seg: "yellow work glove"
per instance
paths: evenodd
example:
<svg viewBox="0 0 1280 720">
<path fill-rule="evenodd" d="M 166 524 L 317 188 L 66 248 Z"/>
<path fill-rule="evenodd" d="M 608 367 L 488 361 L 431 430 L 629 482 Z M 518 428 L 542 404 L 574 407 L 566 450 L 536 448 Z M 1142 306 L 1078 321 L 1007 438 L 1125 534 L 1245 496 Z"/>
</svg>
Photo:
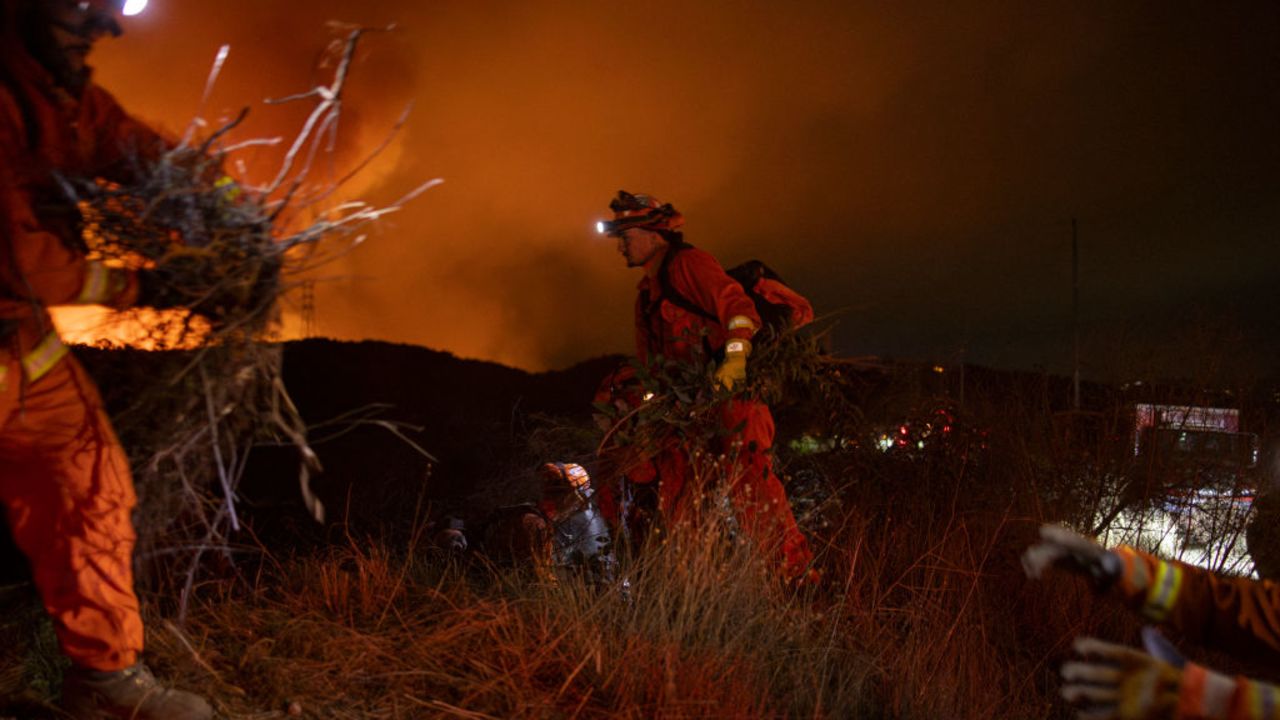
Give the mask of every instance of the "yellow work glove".
<svg viewBox="0 0 1280 720">
<path fill-rule="evenodd" d="M 1162 637 L 1149 628 L 1143 634 L 1147 652 L 1086 637 L 1077 639 L 1072 647 L 1082 659 L 1065 663 L 1060 670 L 1064 682 L 1061 692 L 1064 699 L 1082 708 L 1077 716 L 1083 720 L 1272 720 L 1280 717 L 1280 709 L 1274 703 L 1280 699 L 1280 688 L 1241 677 L 1232 678 L 1182 659 Z"/>
<path fill-rule="evenodd" d="M 1081 658 L 1063 664 L 1061 671 L 1063 682 L 1061 694 L 1066 701 L 1081 708 L 1078 718 L 1092 720 L 1171 720 L 1176 717 L 1182 671 L 1139 650 L 1089 637 L 1075 639 L 1072 647 Z"/>
<path fill-rule="evenodd" d="M 738 385 L 744 384 L 747 378 L 747 358 L 751 350 L 751 345 L 749 341 L 744 339 L 732 339 L 726 343 L 724 360 L 715 372 L 714 380 L 717 387 L 732 390 Z"/>
<path fill-rule="evenodd" d="M 242 188 L 231 176 L 223 175 L 214 182 L 214 186 L 219 190 L 219 200 L 225 203 L 232 203 L 238 201 L 242 194 Z"/>
</svg>

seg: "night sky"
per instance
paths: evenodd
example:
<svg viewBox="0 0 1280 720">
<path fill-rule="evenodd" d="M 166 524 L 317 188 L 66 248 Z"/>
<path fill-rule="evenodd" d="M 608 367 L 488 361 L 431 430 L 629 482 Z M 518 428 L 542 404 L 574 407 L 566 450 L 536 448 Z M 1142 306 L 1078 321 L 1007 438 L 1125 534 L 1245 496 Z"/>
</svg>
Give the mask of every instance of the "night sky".
<svg viewBox="0 0 1280 720">
<path fill-rule="evenodd" d="M 254 109 L 237 139 L 288 132 L 298 126 L 300 108 L 264 108 L 259 101 L 311 87 L 333 20 L 398 28 L 366 39 L 352 77 L 339 149 L 328 171 L 337 176 L 380 142 L 409 101 L 414 109 L 397 142 L 342 194 L 385 204 L 426 179 L 446 180 L 382 225 L 364 245 L 317 274 L 315 334 L 413 343 L 535 370 L 560 367 L 604 353 L 631 351 L 634 286 L 639 277 L 592 228 L 617 189 L 652 193 L 685 213 L 687 239 L 729 264 L 763 258 L 835 322 L 834 349 L 846 353 L 1069 371 L 1071 359 L 1071 218 L 1078 219 L 1085 377 L 1127 377 L 1151 369 L 1186 374 L 1224 360 L 1253 372 L 1274 370 L 1280 347 L 1280 249 L 1280 4 L 1273 2 L 812 2 L 663 2 L 346 0 L 152 0 L 151 7 L 93 55 L 99 80 L 140 117 L 178 133 L 196 112 L 208 69 L 220 43 L 232 46 L 225 71 L 202 115 L 214 124 L 248 104 Z M 274 168 L 270 152 L 242 155 L 245 179 L 262 181 Z"/>
</svg>

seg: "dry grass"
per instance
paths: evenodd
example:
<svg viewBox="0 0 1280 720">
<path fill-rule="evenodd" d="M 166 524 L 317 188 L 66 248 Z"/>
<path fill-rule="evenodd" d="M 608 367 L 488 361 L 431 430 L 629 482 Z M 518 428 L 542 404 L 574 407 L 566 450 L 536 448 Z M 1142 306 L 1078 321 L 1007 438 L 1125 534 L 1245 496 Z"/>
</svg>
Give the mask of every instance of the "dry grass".
<svg viewBox="0 0 1280 720">
<path fill-rule="evenodd" d="M 300 559 L 269 570 L 252 585 L 229 582 L 206 588 L 191 612 L 187 630 L 194 653 L 171 635 L 153 631 L 151 655 L 174 659 L 200 687 L 221 687 L 218 697 L 230 715 L 248 715 L 261 708 L 283 709 L 296 702 L 312 717 L 754 717 L 786 715 L 847 717 L 862 714 L 870 670 L 851 637 L 833 627 L 818 603 L 792 595 L 773 582 L 747 547 L 728 543 L 712 524 L 682 542 L 659 546 L 624 564 L 629 587 L 595 588 L 570 575 L 548 584 L 524 569 L 469 569 L 436 561 L 412 548 L 394 554 L 377 543 L 352 543 L 320 557 Z"/>
<path fill-rule="evenodd" d="M 828 583 L 816 591 L 796 593 L 776 583 L 748 547 L 727 542 L 714 524 L 622 562 L 629 588 L 596 589 L 571 575 L 547 584 L 522 567 L 502 570 L 454 565 L 416 545 L 394 550 L 374 541 L 354 541 L 318 555 L 265 562 L 256 577 L 210 582 L 197 588 L 183 630 L 152 612 L 148 624 L 148 659 L 163 676 L 210 695 L 229 718 L 288 717 L 289 708 L 313 718 L 534 717 L 885 717 L 922 718 L 1059 717 L 1046 688 L 1052 645 L 1063 646 L 1083 625 L 1080 603 L 1045 615 L 1047 639 L 1025 637 L 1018 598 L 1039 597 L 1034 588 L 1014 587 L 993 555 L 1007 527 L 957 520 L 926 533 L 933 546 L 919 553 L 920 527 L 853 516 L 827 540 L 822 556 Z M 47 638 L 39 645 L 23 644 L 26 677 L 9 676 L 7 690 L 38 679 L 36 694 L 53 698 L 57 682 L 56 650 Z"/>
<path fill-rule="evenodd" d="M 732 543 L 715 517 L 620 559 L 620 585 L 601 589 L 569 574 L 549 583 L 531 569 L 451 562 L 413 537 L 395 544 L 357 537 L 319 552 L 239 564 L 239 575 L 196 582 L 183 629 L 168 622 L 171 597 L 148 596 L 148 658 L 163 677 L 208 694 L 228 718 L 301 718 L 577 717 L 1048 718 L 1069 717 L 1057 696 L 1056 670 L 1076 635 L 1089 634 L 1132 643 L 1138 623 L 1113 602 L 1095 598 L 1083 582 L 1063 575 L 1042 583 L 1027 581 L 1017 560 L 1040 522 L 1107 508 L 1114 498 L 1081 494 L 1087 461 L 1055 452 L 1051 418 L 1004 386 L 985 397 L 972 390 L 949 440 L 917 450 L 883 453 L 868 443 L 843 444 L 817 455 L 797 455 L 780 444 L 778 467 L 790 483 L 800 522 L 813 541 L 826 582 L 798 592 L 779 585 L 749 547 Z M 60 669 L 51 634 L 29 590 L 7 599 L 4 662 L 0 691 L 30 718 L 58 691 Z M 532 456 L 578 457 L 598 437 L 585 428 L 537 428 L 529 439 Z M 906 407 L 927 415 L 929 392 L 913 392 L 902 405 L 864 406 L 885 418 Z M 810 414 L 800 408 L 801 424 L 812 430 Z M 874 437 L 876 428 L 866 424 L 858 438 Z"/>
<path fill-rule="evenodd" d="M 288 717 L 290 709 L 309 718 L 560 717 L 1064 718 L 1068 715 L 1056 698 L 1055 668 L 1078 633 L 1130 640 L 1137 629 L 1118 607 L 1096 599 L 1075 579 L 1033 584 L 1024 578 L 1016 557 L 1034 535 L 1046 489 L 1058 474 L 1046 471 L 1033 424 L 1021 424 L 1015 433 L 961 433 L 955 442 L 903 456 L 856 445 L 811 456 L 793 456 L 780 447 L 779 469 L 790 478 L 802 525 L 813 541 L 826 580 L 820 588 L 798 592 L 781 586 L 748 547 L 732 543 L 715 517 L 620 560 L 622 586 L 600 589 L 570 575 L 548 584 L 530 569 L 451 563 L 416 539 L 394 545 L 355 537 L 317 553 L 240 563 L 238 576 L 196 582 L 181 631 L 161 611 L 172 599 L 149 596 L 148 658 L 161 676 L 208 694 L 228 718 Z M 1 677 L 0 694 L 56 698 L 60 670 L 46 621 L 38 634 L 11 625 L 5 665 L 22 669 Z M 41 618 L 26 592 L 21 618 Z M 582 434 L 538 432 L 540 443 Z"/>
<path fill-rule="evenodd" d="M 1087 596 L 1072 584 L 1066 598 L 1025 583 L 1012 557 L 1023 540 L 1009 516 L 979 512 L 953 495 L 896 508 L 867 491 L 864 509 L 848 503 L 834 526 L 814 534 L 827 582 L 817 590 L 796 592 L 778 584 L 747 545 L 734 544 L 714 519 L 621 560 L 627 587 L 596 588 L 571 575 L 547 584 L 526 568 L 501 569 L 450 562 L 415 541 L 396 549 L 374 540 L 353 539 L 315 555 L 264 559 L 253 576 L 210 581 L 196 587 L 183 631 L 152 612 L 148 625 L 148 659 L 162 675 L 208 694 L 229 718 L 287 717 L 291 707 L 304 718 L 535 717 L 1061 718 L 1048 681 L 1054 650 L 1110 612 L 1089 609 Z M 48 643 L 21 648 L 30 679 L 42 676 L 45 697 L 57 691 L 55 649 Z M 905 466 L 881 477 L 851 479 L 846 495 L 883 481 L 918 483 Z"/>
</svg>

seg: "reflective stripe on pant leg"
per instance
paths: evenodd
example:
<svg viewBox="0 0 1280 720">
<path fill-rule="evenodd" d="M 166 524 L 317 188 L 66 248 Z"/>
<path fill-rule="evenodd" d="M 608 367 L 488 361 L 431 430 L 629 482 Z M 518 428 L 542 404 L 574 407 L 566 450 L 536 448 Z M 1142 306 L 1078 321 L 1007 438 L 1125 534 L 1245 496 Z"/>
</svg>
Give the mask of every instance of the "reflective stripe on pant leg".
<svg viewBox="0 0 1280 720">
<path fill-rule="evenodd" d="M 2 430 L 3 476 L 0 483 L 15 540 L 31 561 L 35 582 L 48 612 L 52 616 L 62 650 L 75 664 L 99 670 L 115 670 L 135 663 L 142 646 L 142 625 L 134 592 L 131 561 L 134 539 L 130 513 L 135 501 L 127 460 L 101 408 L 99 396 L 77 361 L 70 358 L 54 366 L 41 380 L 25 387 L 21 412 L 11 412 Z"/>
</svg>

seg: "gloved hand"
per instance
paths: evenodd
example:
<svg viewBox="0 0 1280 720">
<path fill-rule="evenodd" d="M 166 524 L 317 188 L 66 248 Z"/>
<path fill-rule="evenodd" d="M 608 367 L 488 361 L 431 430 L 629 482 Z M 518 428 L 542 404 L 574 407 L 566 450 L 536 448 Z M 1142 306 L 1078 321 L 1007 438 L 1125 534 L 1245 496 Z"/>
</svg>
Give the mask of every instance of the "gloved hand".
<svg viewBox="0 0 1280 720">
<path fill-rule="evenodd" d="M 1028 548 L 1022 556 L 1022 566 L 1031 579 L 1039 579 L 1048 567 L 1056 565 L 1070 570 L 1088 575 L 1099 590 L 1105 590 L 1121 577 L 1123 564 L 1119 556 L 1090 539 L 1061 526 L 1045 525 L 1039 529 L 1041 541 Z"/>
<path fill-rule="evenodd" d="M 749 341 L 742 339 L 734 339 L 727 342 L 725 348 L 725 358 L 715 372 L 714 379 L 716 387 L 732 390 L 738 385 L 745 383 L 747 376 L 747 358 L 751 350 L 751 345 Z"/>
<path fill-rule="evenodd" d="M 1166 640 L 1150 627 L 1142 632 L 1147 652 L 1086 637 L 1077 638 L 1072 647 L 1082 659 L 1065 663 L 1060 670 L 1064 683 L 1060 693 L 1068 702 L 1081 706 L 1079 720 L 1228 720 L 1235 695 L 1272 691 L 1270 686 L 1234 679 L 1183 660 Z"/>
<path fill-rule="evenodd" d="M 1089 637 L 1079 637 L 1073 643 L 1073 649 L 1080 658 L 1063 664 L 1060 671 L 1063 683 L 1060 693 L 1064 700 L 1081 708 L 1078 717 L 1082 720 L 1166 720 L 1175 717 L 1183 671 L 1138 650 Z"/>
<path fill-rule="evenodd" d="M 223 175 L 214 182 L 214 186 L 220 191 L 219 200 L 223 203 L 229 204 L 237 202 L 242 196 L 243 192 L 241 187 L 231 176 Z"/>
</svg>

